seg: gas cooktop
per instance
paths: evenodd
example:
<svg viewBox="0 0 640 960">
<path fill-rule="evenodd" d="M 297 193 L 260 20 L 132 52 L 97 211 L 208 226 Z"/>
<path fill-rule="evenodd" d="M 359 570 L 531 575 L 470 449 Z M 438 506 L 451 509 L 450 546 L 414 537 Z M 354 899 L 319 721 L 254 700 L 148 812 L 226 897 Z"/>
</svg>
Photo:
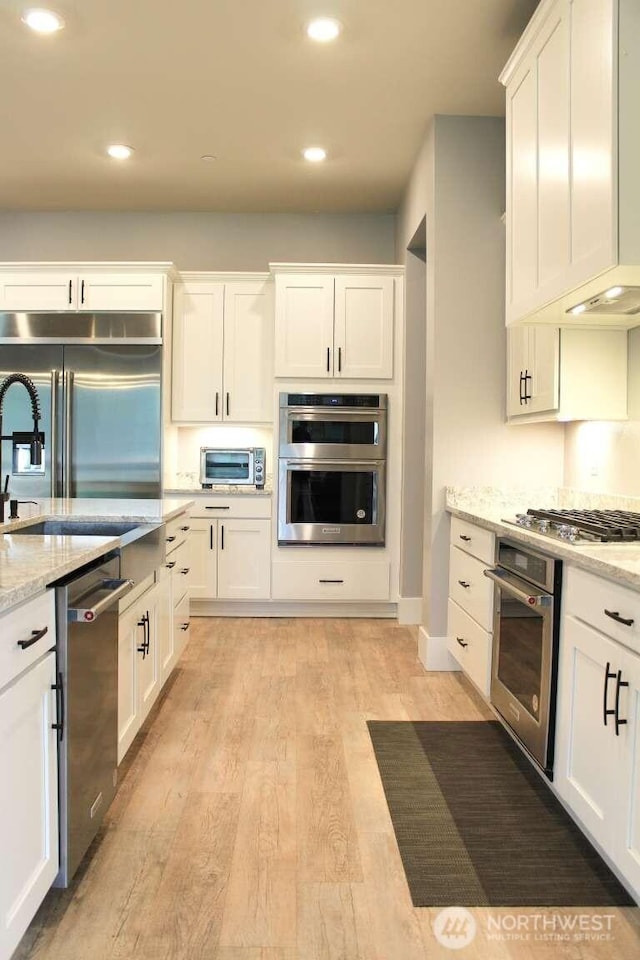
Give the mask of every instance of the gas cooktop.
<svg viewBox="0 0 640 960">
<path fill-rule="evenodd" d="M 569 543 L 577 544 L 600 543 L 640 543 L 640 513 L 618 510 L 529 509 L 526 514 L 517 514 L 515 518 L 502 521 Z"/>
</svg>

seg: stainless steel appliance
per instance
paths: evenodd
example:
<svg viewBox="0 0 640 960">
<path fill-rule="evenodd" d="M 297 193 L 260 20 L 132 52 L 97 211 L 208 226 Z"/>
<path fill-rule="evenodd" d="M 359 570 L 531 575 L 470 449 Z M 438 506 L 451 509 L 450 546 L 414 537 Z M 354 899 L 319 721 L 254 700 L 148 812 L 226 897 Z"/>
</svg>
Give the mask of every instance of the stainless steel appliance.
<svg viewBox="0 0 640 960">
<path fill-rule="evenodd" d="M 265 482 L 265 448 L 254 447 L 238 448 L 222 448 L 200 447 L 200 483 L 204 489 L 210 489 L 218 485 L 245 485 L 254 486 L 258 489 L 263 489 Z"/>
<path fill-rule="evenodd" d="M 491 704 L 531 757 L 552 780 L 555 713 L 562 562 L 537 551 L 506 539 L 499 539 L 497 545 L 497 566 L 484 572 L 495 584 L 492 664 L 490 694 Z"/>
<path fill-rule="evenodd" d="M 80 497 L 153 498 L 161 495 L 161 315 L 156 313 L 110 314 L 0 314 L 0 379 L 18 370 L 34 382 L 41 404 L 40 432 L 44 439 L 42 464 L 32 464 L 30 454 L 31 433 L 19 434 L 25 429 L 22 391 L 8 391 L 4 400 L 3 429 L 14 438 L 3 441 L 2 464 L 11 464 L 10 495 L 20 500 L 37 500 L 53 496 Z"/>
<path fill-rule="evenodd" d="M 377 394 L 301 394 L 281 393 L 278 481 L 278 544 L 348 544 L 378 546 L 385 543 L 387 396 Z"/>
<path fill-rule="evenodd" d="M 164 524 L 146 524 L 133 529 L 121 538 L 121 547 L 56 583 L 58 727 L 59 747 L 60 869 L 54 885 L 61 887 L 68 886 L 94 837 L 116 792 L 117 782 L 118 642 L 118 600 L 164 561 Z M 99 535 L 107 530 L 95 524 L 86 525 L 85 533 Z"/>
<path fill-rule="evenodd" d="M 611 509 L 530 509 L 524 514 L 517 514 L 515 518 L 505 519 L 504 521 L 545 536 L 552 537 L 566 543 L 581 545 L 612 542 L 623 543 L 640 541 L 640 514 L 625 510 Z"/>
</svg>

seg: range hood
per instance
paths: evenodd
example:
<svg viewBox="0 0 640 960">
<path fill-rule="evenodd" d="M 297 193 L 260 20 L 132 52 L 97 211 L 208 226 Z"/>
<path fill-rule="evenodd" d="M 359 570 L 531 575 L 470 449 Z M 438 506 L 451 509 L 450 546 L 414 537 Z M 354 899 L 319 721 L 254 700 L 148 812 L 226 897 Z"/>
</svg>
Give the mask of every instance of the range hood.
<svg viewBox="0 0 640 960">
<path fill-rule="evenodd" d="M 632 318 L 640 316 L 640 286 L 624 286 L 616 285 L 576 303 L 564 311 L 565 313 L 578 318 L 584 315 L 596 315 L 609 317 Z"/>
</svg>

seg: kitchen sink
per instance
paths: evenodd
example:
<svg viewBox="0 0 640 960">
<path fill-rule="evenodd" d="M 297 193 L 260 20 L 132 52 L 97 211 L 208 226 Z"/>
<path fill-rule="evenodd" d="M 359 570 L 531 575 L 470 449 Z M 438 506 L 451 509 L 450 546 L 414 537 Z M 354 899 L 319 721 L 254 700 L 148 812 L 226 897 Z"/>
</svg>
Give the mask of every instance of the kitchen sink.
<svg viewBox="0 0 640 960">
<path fill-rule="evenodd" d="M 74 536 L 110 537 L 120 537 L 138 528 L 141 524 L 130 521 L 93 521 L 64 519 L 60 520 L 51 519 L 38 522 L 9 531 L 13 535 L 51 535 Z"/>
</svg>

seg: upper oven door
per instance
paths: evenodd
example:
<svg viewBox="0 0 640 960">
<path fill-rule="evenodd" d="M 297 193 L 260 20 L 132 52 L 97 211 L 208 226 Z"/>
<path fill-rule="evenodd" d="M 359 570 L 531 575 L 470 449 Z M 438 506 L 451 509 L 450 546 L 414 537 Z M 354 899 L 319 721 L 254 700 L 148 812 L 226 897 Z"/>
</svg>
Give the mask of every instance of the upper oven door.
<svg viewBox="0 0 640 960">
<path fill-rule="evenodd" d="M 378 460 L 386 458 L 386 409 L 342 409 L 303 407 L 282 407 L 280 411 L 279 456 L 309 459 L 372 459 Z"/>
<path fill-rule="evenodd" d="M 331 544 L 384 545 L 385 529 L 385 465 L 383 461 L 347 462 L 325 461 L 320 462 L 280 459 L 279 464 L 278 538 L 280 544 L 304 543 Z"/>
</svg>

